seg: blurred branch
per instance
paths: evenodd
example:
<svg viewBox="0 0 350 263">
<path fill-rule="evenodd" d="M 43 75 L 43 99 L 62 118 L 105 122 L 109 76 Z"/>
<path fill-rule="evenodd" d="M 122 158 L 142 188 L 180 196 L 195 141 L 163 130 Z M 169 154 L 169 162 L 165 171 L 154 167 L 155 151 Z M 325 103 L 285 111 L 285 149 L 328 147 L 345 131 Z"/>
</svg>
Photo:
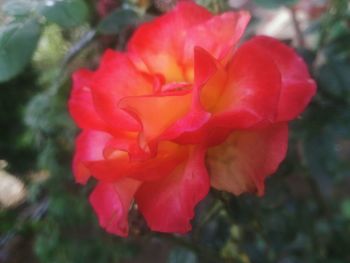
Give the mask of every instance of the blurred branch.
<svg viewBox="0 0 350 263">
<path fill-rule="evenodd" d="M 72 46 L 63 59 L 61 64 L 59 68 L 59 71 L 56 78 L 54 80 L 49 93 L 51 95 L 55 95 L 58 91 L 61 86 L 62 86 L 63 82 L 67 79 L 68 75 L 67 69 L 69 64 L 77 57 L 77 55 L 93 41 L 96 35 L 96 30 L 91 30 L 86 33 Z"/>
<path fill-rule="evenodd" d="M 64 58 L 61 65 L 61 69 L 64 69 L 80 52 L 82 50 L 89 45 L 96 35 L 96 30 L 92 30 L 87 32 L 80 38 L 80 40 L 73 45 L 67 53 Z"/>
<path fill-rule="evenodd" d="M 39 220 L 44 216 L 47 211 L 49 204 L 49 198 L 45 198 L 36 204 L 34 204 L 28 207 L 25 207 L 21 213 L 18 217 L 18 219 L 14 228 L 5 234 L 1 236 L 0 237 L 0 250 L 8 244 L 25 226 L 25 225 Z"/>
<path fill-rule="evenodd" d="M 217 216 L 220 212 L 223 206 L 221 202 L 218 202 L 215 198 L 212 205 L 211 205 L 206 213 L 204 219 L 199 222 L 197 226 L 194 230 L 193 236 L 193 240 L 197 240 L 197 238 L 199 234 L 203 227 Z"/>
<path fill-rule="evenodd" d="M 302 30 L 301 30 L 299 21 L 298 20 L 297 16 L 296 9 L 292 7 L 290 7 L 289 10 L 290 11 L 293 25 L 296 36 L 298 46 L 302 48 L 305 48 L 305 41 Z"/>
</svg>

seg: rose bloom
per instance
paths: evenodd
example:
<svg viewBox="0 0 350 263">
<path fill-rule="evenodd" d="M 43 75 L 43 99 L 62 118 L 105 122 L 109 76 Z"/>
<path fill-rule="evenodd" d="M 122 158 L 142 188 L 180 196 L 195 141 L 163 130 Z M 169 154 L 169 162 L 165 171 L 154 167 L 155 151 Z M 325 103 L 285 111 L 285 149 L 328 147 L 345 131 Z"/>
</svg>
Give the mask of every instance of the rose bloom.
<svg viewBox="0 0 350 263">
<path fill-rule="evenodd" d="M 274 173 L 286 154 L 288 139 L 288 122 L 301 113 L 315 93 L 315 82 L 311 79 L 305 64 L 295 51 L 278 41 L 269 37 L 259 36 L 238 45 L 250 18 L 247 12 L 231 12 L 215 15 L 190 1 L 180 1 L 173 10 L 139 27 L 129 41 L 125 52 L 106 50 L 96 71 L 81 69 L 74 73 L 72 93 L 69 102 L 69 111 L 82 131 L 77 139 L 73 167 L 76 181 L 83 184 L 92 176 L 99 182 L 90 196 L 90 201 L 98 217 L 100 225 L 108 232 L 121 236 L 128 236 L 128 213 L 134 202 L 150 228 L 154 231 L 184 233 L 191 229 L 190 221 L 194 215 L 194 208 L 208 193 L 210 186 L 237 195 L 248 191 L 263 195 L 265 178 Z"/>
</svg>

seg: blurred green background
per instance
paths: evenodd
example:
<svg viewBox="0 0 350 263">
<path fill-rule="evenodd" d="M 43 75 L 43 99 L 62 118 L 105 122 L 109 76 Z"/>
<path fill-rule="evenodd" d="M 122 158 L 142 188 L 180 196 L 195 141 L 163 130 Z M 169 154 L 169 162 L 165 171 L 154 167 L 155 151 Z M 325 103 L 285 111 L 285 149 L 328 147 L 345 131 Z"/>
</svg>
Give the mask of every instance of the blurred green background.
<svg viewBox="0 0 350 263">
<path fill-rule="evenodd" d="M 246 34 L 247 38 L 259 34 L 271 35 L 296 48 L 308 63 L 310 71 L 318 85 L 318 92 L 305 113 L 291 124 L 288 155 L 276 174 L 267 180 L 266 194 L 262 199 L 252 195 L 234 196 L 214 191 L 198 206 L 192 232 L 185 236 L 157 234 L 148 230 L 142 218 L 136 212 L 130 215 L 131 227 L 129 239 L 122 239 L 105 233 L 99 226 L 87 199 L 94 182 L 83 188 L 75 183 L 71 171 L 71 162 L 75 136 L 78 132 L 67 111 L 67 100 L 70 89 L 70 73 L 80 67 L 95 68 L 102 51 L 107 48 L 123 49 L 128 38 L 137 25 L 158 15 L 171 8 L 175 0 L 8 0 L 1 2 L 0 16 L 0 252 L 0 262 L 40 263 L 65 263 L 120 262 L 124 263 L 153 262 L 181 263 L 218 262 L 259 263 L 270 262 L 287 263 L 308 262 L 343 263 L 350 262 L 350 5 L 348 0 L 197 0 L 214 12 L 243 8 L 251 11 L 253 18 Z"/>
</svg>

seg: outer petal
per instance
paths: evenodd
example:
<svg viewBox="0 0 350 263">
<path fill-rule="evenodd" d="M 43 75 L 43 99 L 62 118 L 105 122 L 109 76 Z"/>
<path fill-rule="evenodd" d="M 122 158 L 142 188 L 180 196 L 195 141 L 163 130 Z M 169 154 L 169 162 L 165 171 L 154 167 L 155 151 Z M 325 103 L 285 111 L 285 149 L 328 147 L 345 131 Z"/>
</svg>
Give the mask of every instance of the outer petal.
<svg viewBox="0 0 350 263">
<path fill-rule="evenodd" d="M 73 85 L 71 94 L 68 102 L 69 110 L 72 116 L 77 124 L 80 128 L 91 129 L 105 129 L 107 124 L 103 121 L 97 113 L 93 102 L 91 90 L 91 83 L 94 73 L 86 69 L 82 69 L 75 72 L 72 77 Z"/>
<path fill-rule="evenodd" d="M 163 179 L 156 181 L 144 183 L 136 193 L 136 201 L 150 228 L 155 231 L 185 233 L 191 229 L 190 221 L 194 215 L 194 208 L 198 202 L 204 198 L 207 194 L 209 189 L 209 180 L 206 168 L 204 162 L 205 149 L 193 149 L 189 152 L 187 160 L 179 165 L 172 173 L 165 175 Z"/>
<path fill-rule="evenodd" d="M 108 183 L 100 182 L 95 188 L 90 196 L 90 202 L 94 209 L 98 217 L 99 222 L 100 226 L 110 233 L 125 237 L 128 235 L 128 213 L 131 206 L 134 194 L 141 182 L 126 178 L 121 180 L 114 183 Z"/>
<path fill-rule="evenodd" d="M 107 50 L 104 54 L 99 69 L 95 72 L 92 84 L 93 86 L 93 99 L 97 110 L 101 117 L 112 127 L 116 130 L 131 130 L 135 131 L 140 129 L 139 122 L 129 114 L 118 107 L 118 104 L 121 99 L 128 96 L 138 96 L 150 94 L 153 92 L 153 83 L 150 77 L 138 71 L 133 65 L 127 55 L 110 50 Z"/>
<path fill-rule="evenodd" d="M 140 26 L 139 28 L 132 37 L 128 45 L 128 50 L 138 56 L 141 60 L 134 59 L 139 68 L 149 69 L 152 73 L 162 73 L 166 78 L 167 82 L 178 81 L 183 81 L 184 79 L 183 68 L 179 60 L 182 56 L 186 32 L 189 28 L 198 24 L 202 23 L 213 16 L 206 9 L 195 4 L 189 1 L 183 1 L 178 3 L 176 7 L 171 11 L 164 15 Z"/>
<path fill-rule="evenodd" d="M 92 161 L 96 161 L 104 159 L 103 154 L 104 148 L 107 142 L 113 137 L 107 133 L 103 132 L 95 131 L 85 130 L 76 138 L 76 149 L 73 162 L 73 169 L 76 181 L 79 183 L 85 184 L 89 177 L 90 177 L 91 173 L 87 167 L 87 164 Z"/>
<path fill-rule="evenodd" d="M 221 15 L 215 16 L 205 22 L 191 28 L 186 32 L 186 40 L 184 44 L 184 55 L 183 60 L 185 64 L 191 66 L 187 69 L 193 71 L 192 67 L 193 63 L 194 48 L 197 46 L 203 48 L 215 58 L 221 60 L 228 57 L 234 50 L 235 46 L 243 34 L 250 19 L 249 13 L 243 11 L 239 12 L 228 12 Z M 224 62 L 228 62 L 226 58 Z"/>
<path fill-rule="evenodd" d="M 188 1 L 182 1 L 173 10 L 160 18 L 156 19 L 151 22 L 140 27 L 131 40 L 128 49 L 141 58 L 141 60 L 135 59 L 136 64 L 141 68 L 148 69 L 152 72 L 162 73 L 168 81 L 178 81 L 184 79 L 191 82 L 193 79 L 193 58 L 194 48 L 197 46 L 204 48 L 216 58 L 221 59 L 228 58 L 234 47 L 242 35 L 251 16 L 246 12 L 228 12 L 222 15 L 212 16 L 208 11 L 192 2 Z M 227 63 L 227 59 L 223 60 Z M 147 39 L 150 41 L 143 41 Z"/>
<path fill-rule="evenodd" d="M 276 171 L 280 163 L 285 157 L 287 149 L 288 139 L 288 128 L 286 123 L 282 123 L 272 125 L 267 128 L 251 131 L 243 131 L 235 132 L 222 144 L 208 150 L 207 160 L 212 186 L 218 189 L 230 192 L 236 195 L 246 192 L 256 192 L 261 196 L 264 192 L 264 179 Z"/>
<path fill-rule="evenodd" d="M 240 47 L 234 55 L 228 69 L 228 76 L 225 84 L 219 82 L 216 84 L 224 86 L 219 97 L 220 99 L 212 110 L 213 115 L 213 125 L 216 126 L 230 128 L 244 128 L 251 127 L 258 124 L 265 123 L 274 123 L 277 112 L 277 108 L 281 87 L 281 77 L 278 69 L 267 52 L 253 41 L 248 41 Z M 220 92 L 220 87 L 216 89 Z M 215 88 L 215 85 L 210 86 Z"/>
<path fill-rule="evenodd" d="M 264 36 L 260 36 L 252 39 L 251 41 L 262 48 L 275 63 L 281 72 L 282 82 L 282 89 L 278 109 L 277 121 L 285 121 L 293 119 L 299 115 L 305 108 L 315 94 L 316 90 L 316 85 L 314 81 L 310 76 L 306 65 L 300 56 L 292 49 L 273 38 Z"/>
</svg>

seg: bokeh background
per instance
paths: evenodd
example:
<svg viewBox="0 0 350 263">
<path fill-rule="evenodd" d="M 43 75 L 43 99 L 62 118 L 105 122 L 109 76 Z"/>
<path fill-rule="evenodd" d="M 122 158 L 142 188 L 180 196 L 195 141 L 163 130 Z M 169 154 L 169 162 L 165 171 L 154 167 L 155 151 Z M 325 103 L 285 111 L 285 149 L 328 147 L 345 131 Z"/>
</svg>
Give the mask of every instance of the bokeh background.
<svg viewBox="0 0 350 263">
<path fill-rule="evenodd" d="M 263 199 L 248 194 L 237 197 L 214 191 L 198 206 L 192 232 L 184 236 L 151 233 L 136 211 L 131 211 L 131 227 L 129 239 L 122 239 L 105 233 L 99 226 L 87 199 L 94 182 L 83 188 L 74 182 L 71 170 L 71 162 L 75 136 L 78 131 L 67 113 L 67 100 L 70 90 L 70 74 L 76 69 L 82 67 L 95 68 L 102 52 L 105 48 L 123 49 L 128 38 L 137 25 L 159 15 L 172 7 L 176 0 L 1 0 L 0 25 L 0 263 L 16 263 L 140 263 L 188 263 L 213 262 L 261 263 L 270 262 L 287 263 L 308 262 L 343 263 L 350 262 L 350 27 L 350 5 L 348 0 L 200 0 L 196 1 L 215 12 L 242 8 L 251 11 L 253 18 L 245 35 L 247 39 L 257 34 L 271 35 L 294 47 L 304 58 L 318 85 L 318 92 L 305 113 L 291 124 L 288 155 L 276 174 L 267 180 L 267 190 Z"/>
</svg>

